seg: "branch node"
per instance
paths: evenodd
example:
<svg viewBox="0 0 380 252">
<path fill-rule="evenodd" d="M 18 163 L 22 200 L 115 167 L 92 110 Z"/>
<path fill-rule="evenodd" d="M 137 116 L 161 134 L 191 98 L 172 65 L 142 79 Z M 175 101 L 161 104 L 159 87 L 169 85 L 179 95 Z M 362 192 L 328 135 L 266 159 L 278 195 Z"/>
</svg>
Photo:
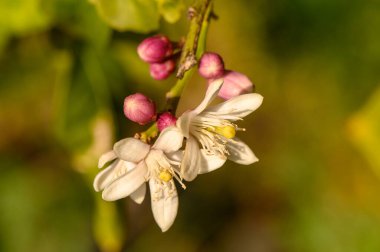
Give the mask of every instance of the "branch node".
<svg viewBox="0 0 380 252">
<path fill-rule="evenodd" d="M 195 55 L 192 53 L 191 53 L 187 55 L 184 62 L 181 64 L 178 70 L 176 77 L 182 80 L 184 73 L 197 64 L 197 61 Z"/>
</svg>

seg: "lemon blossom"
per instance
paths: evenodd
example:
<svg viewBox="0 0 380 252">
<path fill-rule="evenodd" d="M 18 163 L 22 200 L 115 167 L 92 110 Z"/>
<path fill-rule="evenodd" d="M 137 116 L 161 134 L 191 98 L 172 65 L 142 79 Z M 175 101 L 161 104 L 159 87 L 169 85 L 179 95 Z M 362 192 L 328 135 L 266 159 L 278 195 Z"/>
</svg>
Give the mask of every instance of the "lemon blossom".
<svg viewBox="0 0 380 252">
<path fill-rule="evenodd" d="M 112 150 L 102 155 L 99 160 L 99 168 L 103 167 L 106 163 L 112 161 L 112 163 L 95 177 L 93 185 L 96 191 L 102 191 L 102 198 L 107 201 L 114 201 L 129 196 L 137 203 L 141 203 L 144 199 L 146 190 L 146 186 L 145 182 L 149 181 L 151 197 L 152 212 L 157 223 L 163 232 L 169 229 L 176 217 L 178 206 L 178 199 L 176 187 L 173 180 L 175 178 L 184 187 L 182 180 L 179 175 L 179 167 L 180 163 L 169 158 L 170 154 L 180 149 L 182 145 L 183 137 L 178 128 L 174 127 L 167 127 L 160 135 L 152 147 L 151 146 L 135 138 L 126 138 L 116 143 Z"/>
<path fill-rule="evenodd" d="M 215 106 L 207 106 L 214 100 L 223 84 L 223 79 L 218 79 L 210 83 L 203 101 L 194 110 L 188 111 L 178 118 L 177 125 L 187 140 L 181 163 L 181 174 L 184 179 L 190 181 L 194 179 L 199 173 L 204 173 L 212 171 L 222 166 L 227 159 L 240 164 L 248 165 L 258 161 L 251 149 L 242 141 L 235 136 L 236 132 L 243 129 L 239 128 L 235 123 L 254 111 L 261 105 L 263 98 L 260 94 L 254 93 L 245 94 L 237 96 Z"/>
</svg>

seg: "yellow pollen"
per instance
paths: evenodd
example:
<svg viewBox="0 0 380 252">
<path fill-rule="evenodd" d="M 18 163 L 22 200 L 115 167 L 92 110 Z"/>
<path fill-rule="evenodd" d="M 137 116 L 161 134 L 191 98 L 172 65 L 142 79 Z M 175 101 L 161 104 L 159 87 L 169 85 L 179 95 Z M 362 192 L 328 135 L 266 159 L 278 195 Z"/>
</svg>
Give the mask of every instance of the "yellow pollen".
<svg viewBox="0 0 380 252">
<path fill-rule="evenodd" d="M 162 171 L 159 174 L 159 179 L 165 182 L 169 182 L 172 178 L 172 174 L 166 170 Z"/>
<path fill-rule="evenodd" d="M 235 127 L 228 125 L 229 126 L 215 127 L 215 128 L 214 132 L 223 136 L 229 139 L 231 139 L 235 137 L 236 133 Z"/>
</svg>

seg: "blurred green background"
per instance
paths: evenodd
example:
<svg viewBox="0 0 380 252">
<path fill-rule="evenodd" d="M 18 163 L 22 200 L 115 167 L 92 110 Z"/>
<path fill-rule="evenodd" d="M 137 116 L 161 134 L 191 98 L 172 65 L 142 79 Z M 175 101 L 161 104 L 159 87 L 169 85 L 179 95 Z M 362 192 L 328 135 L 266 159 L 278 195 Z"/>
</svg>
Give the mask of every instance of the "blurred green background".
<svg viewBox="0 0 380 252">
<path fill-rule="evenodd" d="M 166 251 L 267 251 L 312 252 L 316 251 L 373 252 L 380 251 L 380 31 L 380 2 L 375 0 L 275 0 L 271 1 L 217 0 L 214 9 L 219 18 L 211 23 L 207 48 L 222 55 L 228 68 L 247 74 L 256 85 L 256 91 L 264 96 L 264 104 L 241 124 L 248 130 L 240 135 L 253 149 L 261 161 L 248 167 L 229 163 L 219 170 L 199 177 L 180 193 L 180 204 L 177 219 L 169 231 L 163 234 L 153 220 L 148 197 L 141 206 L 127 199 L 112 203 L 102 202 L 100 193 L 93 193 L 92 180 L 98 171 L 96 165 L 99 155 L 110 148 L 115 140 L 130 136 L 143 129 L 123 118 L 122 107 L 124 97 L 133 92 L 144 92 L 162 105 L 165 93 L 175 81 L 174 77 L 162 82 L 151 80 L 148 66 L 137 58 L 136 47 L 147 35 L 135 31 L 119 32 L 111 29 L 100 18 L 93 5 L 84 0 L 1 0 L 0 5 L 0 220 L 0 251 Z M 196 105 L 205 90 L 205 81 L 195 75 L 178 109 L 182 111 Z M 182 19 L 173 25 L 161 19 L 158 33 L 168 34 L 173 40 L 178 40 L 188 31 L 184 8 Z"/>
</svg>

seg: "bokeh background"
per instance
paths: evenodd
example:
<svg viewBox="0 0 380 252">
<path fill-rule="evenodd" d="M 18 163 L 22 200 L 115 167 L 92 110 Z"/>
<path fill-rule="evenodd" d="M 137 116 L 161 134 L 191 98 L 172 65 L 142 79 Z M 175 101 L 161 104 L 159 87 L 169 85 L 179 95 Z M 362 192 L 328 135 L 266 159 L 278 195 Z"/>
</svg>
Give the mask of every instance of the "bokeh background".
<svg viewBox="0 0 380 252">
<path fill-rule="evenodd" d="M 137 44 L 148 35 L 136 32 L 117 32 L 101 20 L 93 5 L 84 0 L 1 0 L 0 8 L 0 251 L 10 252 L 27 251 L 81 251 L 194 251 L 317 252 L 321 251 L 368 252 L 380 251 L 380 50 L 380 2 L 375 0 L 269 0 L 217 0 L 214 9 L 219 18 L 211 24 L 207 45 L 208 50 L 221 53 L 228 68 L 247 74 L 256 85 L 256 91 L 265 97 L 262 107 L 240 124 L 248 130 L 240 135 L 253 149 L 260 161 L 250 166 L 241 166 L 230 162 L 219 170 L 199 177 L 180 193 L 180 204 L 177 219 L 169 231 L 163 234 L 153 220 L 149 197 L 140 206 L 128 199 L 112 203 L 102 202 L 100 193 L 93 193 L 92 181 L 97 171 L 96 163 L 100 153 L 110 149 L 114 140 L 130 136 L 145 129 L 123 118 L 122 107 L 124 97 L 133 92 L 144 92 L 161 105 L 164 101 L 164 94 L 175 81 L 174 77 L 162 82 L 151 80 L 148 65 L 139 60 L 136 53 Z M 205 90 L 205 81 L 195 75 L 185 92 L 179 111 L 196 105 Z M 187 33 L 187 24 L 184 8 L 181 20 L 173 25 L 161 19 L 158 33 L 164 33 L 177 40 Z"/>
</svg>

